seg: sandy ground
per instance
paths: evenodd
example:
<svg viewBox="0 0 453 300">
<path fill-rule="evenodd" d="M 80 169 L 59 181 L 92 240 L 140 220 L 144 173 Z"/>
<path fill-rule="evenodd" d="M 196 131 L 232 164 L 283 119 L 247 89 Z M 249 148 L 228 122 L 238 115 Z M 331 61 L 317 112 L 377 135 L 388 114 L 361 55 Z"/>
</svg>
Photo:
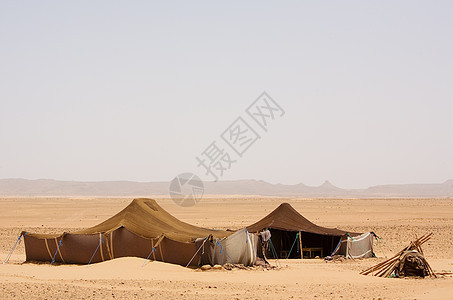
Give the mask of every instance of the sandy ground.
<svg viewBox="0 0 453 300">
<path fill-rule="evenodd" d="M 359 275 L 360 271 L 392 256 L 417 235 L 433 232 L 433 238 L 422 246 L 426 257 L 436 272 L 453 272 L 453 199 L 304 199 L 282 198 L 220 197 L 204 198 L 196 207 L 182 208 L 165 198 L 154 198 L 168 211 L 182 220 L 198 226 L 226 229 L 237 229 L 255 222 L 278 206 L 281 202 L 289 202 L 308 219 L 320 225 L 354 231 L 375 231 L 383 240 L 374 246 L 378 258 L 326 263 L 321 259 L 289 260 L 279 260 L 280 269 L 274 270 L 218 270 L 200 271 L 158 262 L 150 262 L 143 266 L 144 260 L 137 258 L 122 258 L 88 266 L 36 264 L 21 264 L 26 259 L 23 244 L 19 245 L 8 264 L 0 264 L 0 298 L 36 298 L 40 299 L 61 298 L 171 298 L 202 299 L 269 298 L 286 299 L 290 298 L 317 299 L 363 298 L 370 299 L 453 299 L 453 278 L 450 274 L 437 279 L 388 279 Z M 37 232 L 63 232 L 94 225 L 117 213 L 133 199 L 127 198 L 114 199 L 82 198 L 1 198 L 0 203 L 0 258 L 4 260 L 22 230 Z"/>
</svg>

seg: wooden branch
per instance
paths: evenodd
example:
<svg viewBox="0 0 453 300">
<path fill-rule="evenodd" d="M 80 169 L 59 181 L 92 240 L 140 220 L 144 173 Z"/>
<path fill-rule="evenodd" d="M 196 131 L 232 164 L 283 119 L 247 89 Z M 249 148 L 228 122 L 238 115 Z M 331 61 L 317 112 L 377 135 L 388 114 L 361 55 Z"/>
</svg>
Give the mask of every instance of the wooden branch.
<svg viewBox="0 0 453 300">
<path fill-rule="evenodd" d="M 364 270 L 359 273 L 365 275 L 376 272 L 373 276 L 385 277 L 389 277 L 395 269 L 399 262 L 401 255 L 406 251 L 415 250 L 419 252 L 420 254 L 424 255 L 421 246 L 423 244 L 429 240 L 434 233 L 430 233 L 424 235 L 420 237 L 416 237 L 415 241 L 411 241 L 408 246 L 404 248 L 400 251 L 394 256 L 369 268 Z M 438 278 L 434 272 L 428 262 L 424 258 L 429 275 Z"/>
</svg>

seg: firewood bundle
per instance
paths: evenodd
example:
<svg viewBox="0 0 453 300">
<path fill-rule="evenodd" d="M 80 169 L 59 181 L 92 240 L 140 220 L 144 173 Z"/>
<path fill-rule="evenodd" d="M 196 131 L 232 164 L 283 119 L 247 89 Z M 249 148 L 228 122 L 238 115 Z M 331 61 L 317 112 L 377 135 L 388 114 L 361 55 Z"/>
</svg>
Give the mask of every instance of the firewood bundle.
<svg viewBox="0 0 453 300">
<path fill-rule="evenodd" d="M 367 269 L 362 271 L 360 274 L 366 275 L 371 274 L 375 276 L 384 277 L 391 277 L 393 273 L 393 275 L 404 275 L 403 269 L 405 260 L 410 252 L 415 252 L 421 254 L 418 263 L 425 269 L 422 273 L 436 278 L 437 277 L 428 263 L 423 257 L 423 251 L 421 245 L 430 239 L 432 232 L 414 240 L 410 242 L 410 244 L 391 258 Z"/>
</svg>

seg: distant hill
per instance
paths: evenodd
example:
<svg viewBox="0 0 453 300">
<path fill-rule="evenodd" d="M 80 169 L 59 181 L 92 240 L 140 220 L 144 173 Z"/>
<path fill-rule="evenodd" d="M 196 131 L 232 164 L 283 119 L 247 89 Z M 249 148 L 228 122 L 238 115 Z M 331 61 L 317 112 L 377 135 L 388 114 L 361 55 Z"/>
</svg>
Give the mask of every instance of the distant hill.
<svg viewBox="0 0 453 300">
<path fill-rule="evenodd" d="M 264 181 L 252 180 L 233 180 L 235 181 L 204 182 L 205 194 L 246 195 L 306 197 L 359 197 L 368 198 L 375 197 L 379 198 L 388 197 L 453 197 L 453 179 L 439 184 L 402 184 L 373 186 L 365 189 L 341 189 L 327 181 L 320 186 L 315 187 L 305 185 L 301 183 L 295 185 L 273 184 Z M 131 196 L 168 195 L 169 182 L 147 182 L 117 181 L 95 182 L 61 181 L 46 179 L 33 180 L 21 179 L 0 179 L 0 196 L 112 196 Z"/>
</svg>

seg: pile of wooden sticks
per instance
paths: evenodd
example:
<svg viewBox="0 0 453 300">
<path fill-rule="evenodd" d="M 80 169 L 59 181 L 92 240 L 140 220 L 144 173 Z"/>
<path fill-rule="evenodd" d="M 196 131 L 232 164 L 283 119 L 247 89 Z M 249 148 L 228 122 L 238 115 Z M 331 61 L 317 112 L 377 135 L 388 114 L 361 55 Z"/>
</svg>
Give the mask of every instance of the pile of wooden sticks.
<svg viewBox="0 0 453 300">
<path fill-rule="evenodd" d="M 423 252 L 420 246 L 431 238 L 432 232 L 421 237 L 416 239 L 415 241 L 411 241 L 410 244 L 391 258 L 367 269 L 362 271 L 360 274 L 367 275 L 371 273 L 372 275 L 382 277 L 390 277 L 397 267 L 399 262 L 400 256 L 406 251 L 415 250 L 423 255 Z M 426 263 L 428 270 L 429 276 L 437 277 L 427 262 Z"/>
</svg>

